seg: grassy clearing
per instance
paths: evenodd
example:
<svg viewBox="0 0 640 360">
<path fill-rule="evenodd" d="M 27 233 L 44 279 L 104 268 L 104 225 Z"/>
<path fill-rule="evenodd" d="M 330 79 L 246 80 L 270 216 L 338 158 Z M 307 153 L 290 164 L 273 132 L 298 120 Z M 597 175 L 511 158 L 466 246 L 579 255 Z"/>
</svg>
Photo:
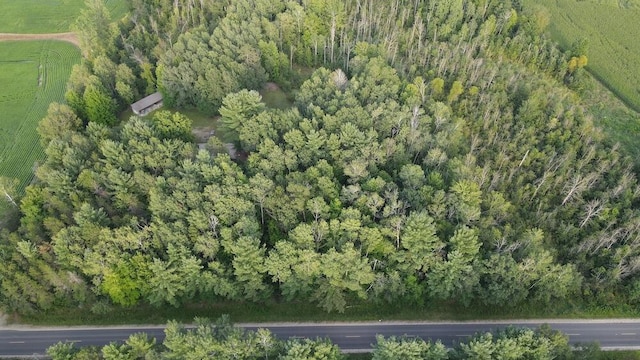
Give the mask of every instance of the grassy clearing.
<svg viewBox="0 0 640 360">
<path fill-rule="evenodd" d="M 277 90 L 265 90 L 259 91 L 262 97 L 262 101 L 266 104 L 267 107 L 279 109 L 290 109 L 293 105 L 292 101 L 289 99 L 286 93 L 279 89 Z"/>
<path fill-rule="evenodd" d="M 173 111 L 177 111 L 181 113 L 191 119 L 193 128 L 209 128 L 215 131 L 217 120 L 216 122 L 217 116 L 212 116 L 206 115 L 194 109 L 186 110 L 170 110 Z"/>
<path fill-rule="evenodd" d="M 40 146 L 36 128 L 38 123 L 46 113 L 50 102 L 63 100 L 66 83 L 69 77 L 72 65 L 80 61 L 80 51 L 71 44 L 57 41 L 26 41 L 22 42 L 0 42 L 0 84 L 7 84 L 0 88 L 0 175 L 20 179 L 20 192 L 29 183 L 33 176 L 33 165 L 44 157 L 44 152 Z M 6 202 L 0 204 L 0 216 L 6 208 Z"/>
<path fill-rule="evenodd" d="M 525 7 L 537 4 L 547 7 L 552 15 L 549 30 L 553 39 L 566 49 L 575 41 L 586 37 L 589 41 L 589 61 L 588 70 L 628 105 L 640 112 L 640 42 L 638 38 L 640 31 L 640 2 L 636 0 L 619 1 L 615 0 L 591 0 L 587 1 L 569 0 L 524 0 Z"/>
<path fill-rule="evenodd" d="M 293 106 L 293 102 L 288 94 L 280 88 L 277 84 L 273 83 L 267 83 L 262 90 L 259 91 L 263 101 L 267 107 L 277 109 L 288 109 Z"/>
<path fill-rule="evenodd" d="M 193 132 L 196 143 L 205 143 L 213 131 L 214 134 L 217 130 L 217 116 L 209 116 L 202 113 L 195 109 L 186 109 L 188 110 L 180 109 L 180 110 L 164 107 L 148 114 L 146 118 L 150 119 L 155 111 L 163 111 L 165 110 L 173 112 L 179 112 L 191 119 Z M 120 113 L 118 117 L 121 122 L 128 121 L 134 114 L 130 107 L 128 107 Z"/>
<path fill-rule="evenodd" d="M 213 116 L 207 115 L 195 109 L 174 109 L 164 108 L 162 110 L 177 111 L 191 119 L 193 131 L 197 142 L 202 143 L 208 139 L 212 133 L 218 134 L 219 137 L 224 138 L 218 131 L 217 122 L 219 116 Z M 266 87 L 259 91 L 263 101 L 268 108 L 287 109 L 293 106 L 290 96 L 276 85 L 271 83 L 271 85 Z M 130 108 L 121 114 L 120 119 L 124 120 L 133 115 Z"/>
<path fill-rule="evenodd" d="M 44 33 L 65 32 L 69 31 L 70 26 L 79 15 L 82 8 L 84 8 L 84 0 L 22 0 L 18 1 L 14 0 L 0 0 L 0 32 L 13 33 Z M 121 0 L 106 0 L 105 2 L 114 19 L 121 17 L 127 10 L 127 1 Z"/>
</svg>

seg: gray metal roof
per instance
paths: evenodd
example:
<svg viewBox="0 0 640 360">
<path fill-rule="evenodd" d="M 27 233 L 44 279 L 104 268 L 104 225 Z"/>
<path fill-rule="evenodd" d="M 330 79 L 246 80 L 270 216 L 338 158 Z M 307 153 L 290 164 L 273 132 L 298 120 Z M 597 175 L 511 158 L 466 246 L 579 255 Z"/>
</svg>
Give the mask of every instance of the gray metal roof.
<svg viewBox="0 0 640 360">
<path fill-rule="evenodd" d="M 132 110 L 137 113 L 161 101 L 162 101 L 162 95 L 160 92 L 156 92 L 136 102 L 131 105 Z"/>
</svg>

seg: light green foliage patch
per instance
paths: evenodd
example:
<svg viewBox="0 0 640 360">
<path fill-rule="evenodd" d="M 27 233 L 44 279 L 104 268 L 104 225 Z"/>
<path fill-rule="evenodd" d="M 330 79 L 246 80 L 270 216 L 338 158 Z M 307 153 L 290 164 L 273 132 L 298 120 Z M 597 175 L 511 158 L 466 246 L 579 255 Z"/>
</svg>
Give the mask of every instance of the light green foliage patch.
<svg viewBox="0 0 640 360">
<path fill-rule="evenodd" d="M 84 8 L 84 0 L 23 0 L 19 1 L 11 0 L 0 0 L 0 32 L 17 33 L 35 33 L 68 32 L 70 26 L 79 15 L 82 8 Z M 123 0 L 104 0 L 114 19 L 118 18 L 126 12 L 127 8 L 127 2 Z"/>
<path fill-rule="evenodd" d="M 44 116 L 51 101 L 63 101 L 65 85 L 70 73 L 72 65 L 80 60 L 80 51 L 71 44 L 55 41 L 27 41 L 25 42 L 8 42 L 0 43 L 0 100 L 0 176 L 20 179 L 20 192 L 26 186 L 33 176 L 33 164 L 43 158 L 44 154 L 38 140 L 36 129 L 38 123 Z M 5 205 L 4 202 L 0 206 L 0 213 Z"/>
<path fill-rule="evenodd" d="M 589 61 L 588 68 L 595 76 L 635 110 L 640 110 L 640 43 L 637 38 L 640 33 L 640 2 L 631 0 L 625 1 L 604 0 L 596 1 L 554 0 L 528 0 L 524 2 L 526 8 L 537 4 L 545 6 L 551 12 L 551 21 L 549 29 L 554 40 L 558 41 L 563 48 L 568 49 L 572 43 L 583 38 L 588 39 L 589 45 L 588 57 Z"/>
</svg>

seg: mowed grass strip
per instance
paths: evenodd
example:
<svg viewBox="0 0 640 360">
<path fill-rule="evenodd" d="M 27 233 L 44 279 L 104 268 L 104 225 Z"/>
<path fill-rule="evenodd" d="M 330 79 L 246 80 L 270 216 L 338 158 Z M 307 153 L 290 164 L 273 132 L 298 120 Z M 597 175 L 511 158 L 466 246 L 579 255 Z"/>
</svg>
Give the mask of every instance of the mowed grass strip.
<svg viewBox="0 0 640 360">
<path fill-rule="evenodd" d="M 0 33 L 51 33 L 66 32 L 70 31 L 70 26 L 79 15 L 84 6 L 84 0 L 0 0 Z M 113 19 L 117 19 L 123 16 L 127 10 L 127 1 L 123 0 L 105 0 L 105 3 L 111 14 Z"/>
<path fill-rule="evenodd" d="M 80 62 L 80 50 L 68 43 L 48 40 L 42 41 L 0 42 L 0 103 L 0 176 L 20 179 L 20 192 L 33 179 L 33 165 L 44 158 L 44 152 L 40 145 L 36 129 L 38 123 L 46 114 L 49 104 L 55 101 L 62 102 L 67 82 L 73 65 Z M 2 201 L 0 212 L 8 206 Z"/>
<path fill-rule="evenodd" d="M 563 48 L 568 49 L 574 41 L 584 38 L 589 40 L 588 67 L 589 71 L 629 106 L 640 112 L 640 1 L 633 0 L 621 1 L 613 1 L 591 0 L 587 1 L 567 0 L 525 0 L 525 7 L 530 7 L 537 4 L 546 7 L 551 13 L 551 22 L 549 28 L 552 38 L 560 44 Z"/>
</svg>

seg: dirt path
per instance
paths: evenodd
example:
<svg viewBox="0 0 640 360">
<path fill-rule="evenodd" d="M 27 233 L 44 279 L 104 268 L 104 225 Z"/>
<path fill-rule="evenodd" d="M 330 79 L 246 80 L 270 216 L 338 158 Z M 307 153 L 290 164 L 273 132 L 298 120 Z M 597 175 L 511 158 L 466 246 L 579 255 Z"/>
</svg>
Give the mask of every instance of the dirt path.
<svg viewBox="0 0 640 360">
<path fill-rule="evenodd" d="M 65 41 L 74 44 L 75 46 L 79 46 L 79 42 L 77 37 L 75 33 L 71 32 L 61 33 L 37 34 L 24 34 L 4 33 L 0 33 L 0 41 L 6 41 L 29 40 L 47 40 L 49 39 Z"/>
</svg>

